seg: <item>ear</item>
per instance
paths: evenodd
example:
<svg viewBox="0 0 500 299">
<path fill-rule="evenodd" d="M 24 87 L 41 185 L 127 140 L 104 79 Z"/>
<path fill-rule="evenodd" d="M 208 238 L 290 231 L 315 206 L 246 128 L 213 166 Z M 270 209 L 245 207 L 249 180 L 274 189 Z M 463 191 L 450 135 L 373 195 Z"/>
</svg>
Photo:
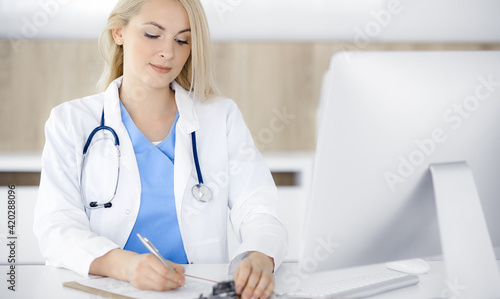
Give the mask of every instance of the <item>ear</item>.
<svg viewBox="0 0 500 299">
<path fill-rule="evenodd" d="M 115 41 L 117 45 L 123 45 L 124 42 L 122 32 L 122 28 L 117 28 L 119 29 L 112 29 L 112 34 Z"/>
</svg>

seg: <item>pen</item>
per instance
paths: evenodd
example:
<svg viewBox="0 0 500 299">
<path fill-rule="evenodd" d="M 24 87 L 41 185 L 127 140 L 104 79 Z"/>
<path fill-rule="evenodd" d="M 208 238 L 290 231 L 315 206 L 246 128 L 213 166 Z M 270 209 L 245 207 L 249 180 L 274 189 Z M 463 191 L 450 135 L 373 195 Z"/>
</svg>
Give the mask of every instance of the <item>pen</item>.
<svg viewBox="0 0 500 299">
<path fill-rule="evenodd" d="M 176 272 L 170 264 L 164 259 L 156 248 L 149 240 L 138 233 L 137 234 L 137 235 L 141 241 L 150 252 L 154 255 L 166 266 L 171 270 L 175 272 Z M 188 287 L 184 284 L 183 286 L 186 288 Z"/>
<path fill-rule="evenodd" d="M 156 248 L 149 240 L 138 233 L 137 234 L 137 235 L 141 241 L 149 251 L 159 259 L 170 269 L 175 272 L 175 271 L 168 262 L 164 259 Z M 184 274 L 184 276 L 192 278 L 197 279 L 208 281 L 214 283 L 220 283 L 217 281 L 205 278 L 195 276 L 187 274 Z M 185 284 L 184 287 L 188 287 Z"/>
</svg>

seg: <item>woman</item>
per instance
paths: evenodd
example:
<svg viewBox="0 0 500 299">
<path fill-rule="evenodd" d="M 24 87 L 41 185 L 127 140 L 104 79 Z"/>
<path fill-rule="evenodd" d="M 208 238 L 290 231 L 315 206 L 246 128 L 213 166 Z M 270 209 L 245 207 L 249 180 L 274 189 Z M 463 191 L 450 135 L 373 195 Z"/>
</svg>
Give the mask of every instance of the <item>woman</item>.
<svg viewBox="0 0 500 299">
<path fill-rule="evenodd" d="M 273 271 L 279 266 L 287 250 L 287 235 L 275 212 L 277 197 L 276 187 L 261 155 L 257 152 L 250 134 L 235 103 L 228 99 L 216 97 L 212 74 L 208 25 L 199 0 L 120 0 L 109 17 L 107 25 L 100 39 L 100 48 L 107 63 L 101 82 L 108 86 L 105 92 L 62 104 L 53 109 L 46 125 L 46 143 L 42 156 L 43 166 L 35 217 L 34 229 L 48 264 L 70 269 L 82 275 L 95 274 L 118 278 L 142 289 L 169 290 L 183 285 L 185 280 L 181 263 L 230 263 L 237 290 L 245 298 L 268 298 L 274 289 Z M 170 263 L 175 271 L 170 270 L 146 250 L 137 237 L 137 232 L 150 239 Z M 226 229 L 228 206 L 232 227 L 241 243 L 234 256 L 228 259 Z M 212 192 L 211 201 L 199 197 L 197 185 L 202 179 Z M 107 126 L 91 136 L 91 132 L 100 125 Z M 199 162 L 199 172 L 195 166 L 196 154 Z M 115 143 L 119 145 L 119 155 L 114 150 Z"/>
</svg>

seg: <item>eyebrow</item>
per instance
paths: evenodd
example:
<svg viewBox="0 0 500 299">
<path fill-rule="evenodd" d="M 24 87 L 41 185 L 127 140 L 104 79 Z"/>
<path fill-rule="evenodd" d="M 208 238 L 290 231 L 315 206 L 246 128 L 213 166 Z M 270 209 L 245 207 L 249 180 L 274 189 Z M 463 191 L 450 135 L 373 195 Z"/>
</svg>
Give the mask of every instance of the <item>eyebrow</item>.
<svg viewBox="0 0 500 299">
<path fill-rule="evenodd" d="M 144 25 L 153 25 L 159 28 L 160 30 L 165 31 L 165 28 L 157 23 L 153 21 L 152 22 L 148 22 L 141 24 Z M 182 30 L 178 32 L 178 34 L 186 32 L 191 32 L 191 29 L 189 28 Z"/>
</svg>

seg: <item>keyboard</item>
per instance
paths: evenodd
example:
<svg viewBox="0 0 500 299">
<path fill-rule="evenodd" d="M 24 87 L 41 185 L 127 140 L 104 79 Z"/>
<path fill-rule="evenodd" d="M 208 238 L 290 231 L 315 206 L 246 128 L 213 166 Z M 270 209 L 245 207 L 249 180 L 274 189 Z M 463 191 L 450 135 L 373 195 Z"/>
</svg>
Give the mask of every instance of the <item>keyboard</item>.
<svg viewBox="0 0 500 299">
<path fill-rule="evenodd" d="M 290 298 L 349 298 L 363 298 L 379 294 L 393 290 L 417 284 L 419 281 L 419 276 L 392 271 L 390 272 L 385 272 L 366 274 L 330 283 L 324 283 L 307 286 L 282 294 L 277 294 L 277 297 Z"/>
</svg>

